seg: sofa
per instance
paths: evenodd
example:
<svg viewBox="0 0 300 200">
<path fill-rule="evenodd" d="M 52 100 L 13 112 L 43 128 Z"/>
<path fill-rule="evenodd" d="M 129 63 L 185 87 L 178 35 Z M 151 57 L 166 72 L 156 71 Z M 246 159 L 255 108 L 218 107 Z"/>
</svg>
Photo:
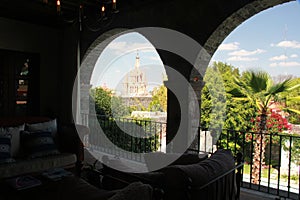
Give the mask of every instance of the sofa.
<svg viewBox="0 0 300 200">
<path fill-rule="evenodd" d="M 76 176 L 68 176 L 58 181 L 50 181 L 43 182 L 43 184 L 34 188 L 27 189 L 18 191 L 12 189 L 6 185 L 0 184 L 1 189 L 0 196 L 0 200 L 21 200 L 25 199 L 38 200 L 42 199 L 45 200 L 70 200 L 68 199 L 77 200 L 138 200 L 153 200 L 153 191 L 152 187 L 148 184 L 144 184 L 140 182 L 134 182 L 129 184 L 124 187 L 117 190 L 106 190 L 92 185 L 88 182 L 83 179 Z"/>
<path fill-rule="evenodd" d="M 0 179 L 5 178 L 22 175 L 22 174 L 37 173 L 46 170 L 60 167 L 74 169 L 74 172 L 79 172 L 81 163 L 83 160 L 83 146 L 80 138 L 76 130 L 75 124 L 71 124 L 59 125 L 57 119 L 46 117 L 13 117 L 9 118 L 0 118 Z"/>
<path fill-rule="evenodd" d="M 122 182 L 126 182 L 142 181 L 162 190 L 163 195 L 161 199 L 168 200 L 182 200 L 186 199 L 191 200 L 198 199 L 211 200 L 234 200 L 239 198 L 239 185 L 241 173 L 240 171 L 242 166 L 242 158 L 240 152 L 238 155 L 238 162 L 230 150 L 220 149 L 209 156 L 205 155 L 199 157 L 199 155 L 190 153 L 184 154 L 175 161 L 164 168 L 146 173 L 126 173 L 111 168 L 107 165 L 104 165 L 103 170 L 104 177 L 103 182 L 104 187 L 109 188 L 117 188 L 122 186 Z M 171 154 L 154 153 L 144 159 L 150 168 L 152 167 L 151 163 L 158 161 L 168 156 L 175 156 Z M 109 177 L 116 177 L 122 181 L 117 181 Z"/>
</svg>

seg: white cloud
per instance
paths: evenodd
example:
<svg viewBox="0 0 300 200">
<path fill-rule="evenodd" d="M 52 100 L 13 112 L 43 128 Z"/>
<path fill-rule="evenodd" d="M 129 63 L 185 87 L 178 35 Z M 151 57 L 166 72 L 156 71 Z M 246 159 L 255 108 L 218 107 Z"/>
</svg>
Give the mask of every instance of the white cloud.
<svg viewBox="0 0 300 200">
<path fill-rule="evenodd" d="M 297 58 L 299 56 L 297 54 L 293 54 L 289 57 L 292 58 Z"/>
<path fill-rule="evenodd" d="M 245 50 L 242 49 L 242 50 L 231 52 L 227 55 L 236 56 L 250 56 L 260 54 L 266 52 L 266 51 L 261 49 L 257 49 L 253 51 L 249 51 Z"/>
<path fill-rule="evenodd" d="M 239 47 L 239 43 L 238 42 L 235 42 L 231 43 L 221 44 L 218 48 L 218 50 L 223 50 L 227 51 L 232 50 L 237 50 Z"/>
<path fill-rule="evenodd" d="M 270 58 L 269 60 L 272 61 L 279 61 L 284 60 L 288 58 L 286 55 L 281 55 L 279 56 L 275 56 Z"/>
<path fill-rule="evenodd" d="M 300 63 L 298 62 L 281 62 L 277 63 L 272 63 L 271 62 L 270 67 L 293 67 L 300 66 Z"/>
<path fill-rule="evenodd" d="M 249 57 L 237 56 L 233 56 L 231 57 L 230 57 L 226 60 L 231 61 L 254 61 L 259 59 L 257 58 Z"/>
<path fill-rule="evenodd" d="M 148 56 L 150 57 L 146 57 L 149 59 L 155 61 L 161 61 L 160 57 L 158 56 Z"/>
<path fill-rule="evenodd" d="M 278 65 L 278 63 L 272 63 L 268 66 L 273 67 L 277 67 Z"/>
<path fill-rule="evenodd" d="M 300 48 L 300 44 L 299 42 L 294 40 L 295 41 L 289 41 L 286 40 L 282 41 L 275 45 L 278 47 L 293 48 Z"/>
<path fill-rule="evenodd" d="M 156 51 L 154 47 L 149 43 L 146 42 L 142 43 L 132 43 L 121 41 L 123 42 L 119 41 L 121 42 L 113 42 L 108 45 L 107 48 L 117 54 L 122 54 L 130 52 L 136 50 L 140 50 L 144 52 L 147 51 Z"/>
</svg>

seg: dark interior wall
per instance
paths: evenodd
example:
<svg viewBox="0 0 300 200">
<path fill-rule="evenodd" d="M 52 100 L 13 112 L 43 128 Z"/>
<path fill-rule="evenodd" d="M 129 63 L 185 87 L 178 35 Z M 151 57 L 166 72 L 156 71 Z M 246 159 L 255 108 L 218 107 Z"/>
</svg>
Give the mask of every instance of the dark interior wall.
<svg viewBox="0 0 300 200">
<path fill-rule="evenodd" d="M 68 26 L 63 29 L 62 34 L 60 39 L 61 41 L 61 45 L 60 54 L 62 62 L 61 65 L 60 73 L 58 74 L 59 78 L 59 91 L 58 91 L 60 99 L 59 104 L 59 116 L 62 123 L 69 123 L 73 122 L 72 107 L 72 95 L 74 83 L 77 73 L 77 67 L 78 35 L 78 26 Z"/>
<path fill-rule="evenodd" d="M 0 34 L 0 48 L 5 49 L 24 52 L 36 53 L 40 53 L 40 115 L 56 116 L 58 112 L 58 106 L 59 96 L 57 95 L 58 85 L 58 76 L 57 78 L 59 64 L 58 59 L 58 53 L 59 45 L 58 40 L 59 36 L 59 32 L 58 30 L 40 26 L 24 23 L 17 21 L 0 18 L 0 25 L 1 29 Z"/>
</svg>

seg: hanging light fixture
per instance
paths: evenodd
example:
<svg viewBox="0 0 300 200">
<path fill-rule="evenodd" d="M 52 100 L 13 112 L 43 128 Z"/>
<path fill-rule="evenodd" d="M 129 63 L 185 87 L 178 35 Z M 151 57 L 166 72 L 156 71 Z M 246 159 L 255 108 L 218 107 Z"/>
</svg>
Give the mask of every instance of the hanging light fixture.
<svg viewBox="0 0 300 200">
<path fill-rule="evenodd" d="M 96 10 L 95 11 L 96 6 L 91 6 L 91 4 L 86 4 L 86 6 L 83 0 L 79 5 L 79 16 L 74 16 L 74 12 L 71 16 L 70 18 L 70 12 L 67 11 L 69 10 L 65 10 L 63 9 L 66 8 L 66 4 L 64 8 L 64 2 L 60 0 L 56 0 L 56 6 L 57 12 L 61 20 L 65 23 L 73 24 L 74 23 L 79 23 L 81 31 L 83 26 L 84 26 L 90 30 L 93 31 L 98 31 L 107 26 L 111 23 L 113 19 L 115 14 L 119 12 L 117 8 L 117 1 L 115 0 L 102 0 L 100 3 L 101 7 Z"/>
<path fill-rule="evenodd" d="M 105 17 L 105 7 L 106 6 L 102 5 L 101 10 L 101 16 L 102 18 Z"/>
<path fill-rule="evenodd" d="M 57 10 L 58 14 L 61 14 L 61 4 L 60 0 L 57 0 L 56 2 Z"/>
<path fill-rule="evenodd" d="M 112 0 L 112 9 L 114 13 L 117 13 L 118 11 L 116 5 L 116 0 Z"/>
</svg>

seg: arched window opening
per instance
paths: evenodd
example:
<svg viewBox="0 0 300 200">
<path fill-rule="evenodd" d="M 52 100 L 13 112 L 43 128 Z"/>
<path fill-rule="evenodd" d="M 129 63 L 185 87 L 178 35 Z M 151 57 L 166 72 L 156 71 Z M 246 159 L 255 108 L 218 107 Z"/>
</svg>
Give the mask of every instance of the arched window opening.
<svg viewBox="0 0 300 200">
<path fill-rule="evenodd" d="M 128 155 L 124 155 L 118 148 L 128 152 L 136 153 L 131 155 L 135 161 L 144 162 L 143 158 L 138 153 L 146 153 L 158 151 L 165 152 L 166 144 L 167 97 L 167 89 L 163 84 L 167 79 L 166 72 L 163 64 L 154 46 L 143 36 L 136 32 L 132 32 L 121 35 L 110 42 L 103 50 L 96 62 L 91 74 L 89 94 L 90 95 L 89 112 L 83 113 L 82 119 L 88 123 L 91 131 L 85 145 L 94 150 L 105 152 L 110 154 L 128 158 Z M 117 148 L 108 146 L 101 143 L 97 128 L 91 128 L 94 124 L 98 124 L 106 136 Z M 90 117 L 95 114 L 97 117 Z"/>
<path fill-rule="evenodd" d="M 246 20 L 229 34 L 215 52 L 207 69 L 204 79 L 205 85 L 202 91 L 201 108 L 201 126 L 203 130 L 210 128 L 210 132 L 205 132 L 209 137 L 201 141 L 213 143 L 213 129 L 222 127 L 222 132 L 214 148 L 228 148 L 234 151 L 243 152 L 245 160 L 243 180 L 250 187 L 267 187 L 270 192 L 275 191 L 284 197 L 299 193 L 299 175 L 298 171 L 299 159 L 299 148 L 300 142 L 299 135 L 299 116 L 300 105 L 299 98 L 300 90 L 297 86 L 300 82 L 300 56 L 299 52 L 300 46 L 299 28 L 300 6 L 298 2 L 294 1 L 275 6 L 261 12 Z M 225 97 L 226 111 L 225 118 L 219 117 L 218 113 L 212 113 L 210 108 L 221 106 L 220 99 L 221 94 Z M 216 74 L 220 76 L 220 80 L 216 80 Z M 224 91 L 219 90 L 223 87 Z"/>
</svg>

